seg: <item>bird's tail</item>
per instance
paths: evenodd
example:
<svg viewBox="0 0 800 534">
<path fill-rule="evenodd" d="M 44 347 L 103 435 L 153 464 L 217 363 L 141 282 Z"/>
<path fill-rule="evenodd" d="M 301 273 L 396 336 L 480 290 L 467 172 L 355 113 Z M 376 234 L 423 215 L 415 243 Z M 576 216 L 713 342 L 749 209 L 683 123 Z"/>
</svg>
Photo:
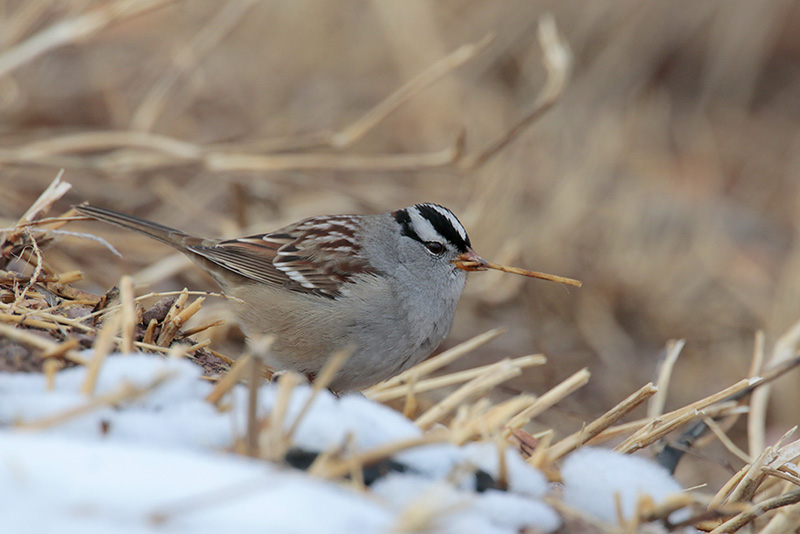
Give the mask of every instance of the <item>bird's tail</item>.
<svg viewBox="0 0 800 534">
<path fill-rule="evenodd" d="M 187 252 L 187 247 L 193 245 L 202 240 L 184 232 L 147 220 L 112 210 L 83 204 L 74 206 L 77 211 L 84 215 L 119 226 L 126 229 L 141 233 L 184 252 Z"/>
</svg>

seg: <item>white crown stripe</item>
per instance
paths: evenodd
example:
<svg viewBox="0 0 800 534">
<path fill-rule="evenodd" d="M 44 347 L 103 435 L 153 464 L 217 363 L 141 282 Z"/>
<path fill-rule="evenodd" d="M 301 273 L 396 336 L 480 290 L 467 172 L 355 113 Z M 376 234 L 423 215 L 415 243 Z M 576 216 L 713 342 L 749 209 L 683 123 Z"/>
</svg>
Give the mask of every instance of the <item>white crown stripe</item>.
<svg viewBox="0 0 800 534">
<path fill-rule="evenodd" d="M 463 241 L 467 241 L 467 236 L 466 231 L 458 220 L 453 213 L 449 210 L 438 205 L 434 204 L 425 204 L 432 208 L 448 219 L 452 226 L 459 234 Z"/>
<path fill-rule="evenodd" d="M 436 230 L 428 219 L 422 216 L 416 206 L 408 210 L 411 221 L 411 225 L 419 237 L 423 241 L 438 241 L 443 239 L 443 236 Z"/>
<path fill-rule="evenodd" d="M 445 239 L 433 226 L 431 222 L 421 214 L 417 206 L 412 206 L 408 211 L 411 221 L 411 225 L 419 236 L 424 241 L 435 241 Z M 467 236 L 466 231 L 452 212 L 437 205 L 431 204 L 422 204 L 425 206 L 433 209 L 446 218 L 450 223 L 452 227 L 459 235 L 463 241 L 467 241 Z"/>
</svg>

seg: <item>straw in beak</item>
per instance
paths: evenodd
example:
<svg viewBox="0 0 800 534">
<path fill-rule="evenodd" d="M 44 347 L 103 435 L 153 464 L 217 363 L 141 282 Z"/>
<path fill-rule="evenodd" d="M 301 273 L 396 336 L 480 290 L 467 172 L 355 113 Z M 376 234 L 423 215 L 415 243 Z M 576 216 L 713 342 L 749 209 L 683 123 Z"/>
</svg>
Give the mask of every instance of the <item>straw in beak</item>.
<svg viewBox="0 0 800 534">
<path fill-rule="evenodd" d="M 452 263 L 458 268 L 467 271 L 483 271 L 488 269 L 488 263 L 474 252 L 472 249 L 468 249 L 467 252 L 460 254 Z"/>
<path fill-rule="evenodd" d="M 458 268 L 467 271 L 483 271 L 492 269 L 519 275 L 552 281 L 578 287 L 582 287 L 582 282 L 569 278 L 512 267 L 505 266 L 488 262 L 479 256 L 469 248 L 467 251 L 459 255 L 452 263 Z"/>
</svg>

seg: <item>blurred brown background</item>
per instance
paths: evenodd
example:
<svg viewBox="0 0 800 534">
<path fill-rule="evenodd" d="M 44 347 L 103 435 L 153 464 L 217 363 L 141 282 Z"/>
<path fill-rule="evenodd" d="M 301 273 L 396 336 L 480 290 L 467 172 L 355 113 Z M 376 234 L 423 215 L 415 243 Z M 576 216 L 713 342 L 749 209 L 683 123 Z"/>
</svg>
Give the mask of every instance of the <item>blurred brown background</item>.
<svg viewBox="0 0 800 534">
<path fill-rule="evenodd" d="M 325 213 L 386 211 L 421 201 L 441 202 L 460 215 L 478 252 L 487 258 L 584 280 L 582 290 L 495 273 L 472 275 L 447 347 L 492 327 L 506 325 L 510 332 L 473 354 L 472 363 L 543 351 L 550 359 L 548 366 L 531 370 L 503 391 L 542 391 L 585 365 L 594 373 L 590 385 L 559 409 L 575 427 L 653 378 L 668 339 L 686 338 L 667 404 L 672 408 L 719 389 L 747 375 L 756 330 L 765 330 L 768 350 L 800 317 L 800 160 L 797 156 L 800 109 L 800 6 L 790 0 L 677 2 L 667 1 L 379 1 L 149 2 L 153 8 L 134 15 L 146 2 L 6 0 L 0 3 L 0 216 L 3 226 L 17 219 L 63 166 L 73 188 L 61 207 L 86 200 L 201 234 L 227 236 L 269 230 L 305 216 Z M 56 270 L 82 269 L 87 273 L 83 287 L 102 293 L 125 273 L 135 273 L 142 290 L 213 289 L 213 283 L 166 247 L 97 223 L 79 223 L 66 229 L 100 234 L 124 252 L 122 261 L 93 241 L 65 237 L 45 254 Z M 468 155 L 500 137 L 530 109 L 547 76 L 537 35 L 538 19 L 549 12 L 574 54 L 573 74 L 558 104 L 486 164 L 470 172 L 453 163 L 427 160 L 454 146 L 463 131 Z M 325 133 L 347 127 L 405 83 L 464 44 L 476 43 L 491 33 L 495 38 L 486 50 L 413 97 L 354 144 L 332 148 Z M 770 412 L 776 435 L 800 420 L 798 376 L 782 378 Z M 280 160 L 282 168 L 221 165 L 201 154 L 307 155 L 307 159 Z M 216 332 L 218 346 L 233 353 L 241 341 L 234 330 Z M 393 154 L 410 156 L 406 170 L 380 170 Z M 224 314 L 220 301 L 204 306 L 207 314 Z M 354 171 L 351 156 L 370 156 Z M 142 132 L 118 139 L 108 132 Z M 62 23 L 62 34 L 47 29 Z"/>
</svg>

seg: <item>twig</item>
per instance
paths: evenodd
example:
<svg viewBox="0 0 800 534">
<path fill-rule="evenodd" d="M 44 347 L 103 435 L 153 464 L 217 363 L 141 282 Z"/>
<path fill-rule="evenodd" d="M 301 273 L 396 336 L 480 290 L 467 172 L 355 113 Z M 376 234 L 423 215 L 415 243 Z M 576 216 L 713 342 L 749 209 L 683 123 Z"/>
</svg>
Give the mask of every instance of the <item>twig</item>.
<svg viewBox="0 0 800 534">
<path fill-rule="evenodd" d="M 652 383 L 648 383 L 597 419 L 579 431 L 561 440 L 546 450 L 544 461 L 548 463 L 556 460 L 587 442 L 615 423 L 625 415 L 645 401 L 657 394 L 658 390 Z"/>
<path fill-rule="evenodd" d="M 469 397 L 486 391 L 501 383 L 521 374 L 520 369 L 510 364 L 508 360 L 503 360 L 492 365 L 482 374 L 463 385 L 420 416 L 415 422 L 420 428 L 427 429 L 457 407 Z"/>
<path fill-rule="evenodd" d="M 130 276 L 125 275 L 120 279 L 121 323 L 121 331 L 122 343 L 120 347 L 121 352 L 126 353 L 132 353 L 134 350 L 134 333 L 137 322 L 136 317 L 135 305 L 132 282 Z"/>
<path fill-rule="evenodd" d="M 216 14 L 183 48 L 174 59 L 171 66 L 151 87 L 147 95 L 143 98 L 131 120 L 131 128 L 137 130 L 150 130 L 167 103 L 176 83 L 195 65 L 199 58 L 205 57 L 239 22 L 248 10 L 257 3 L 253 0 L 241 1 L 224 4 Z"/>
<path fill-rule="evenodd" d="M 750 387 L 755 382 L 749 379 L 745 379 L 721 391 L 682 408 L 669 413 L 661 417 L 653 419 L 644 427 L 635 433 L 616 448 L 618 452 L 631 453 L 645 447 L 661 438 L 679 426 L 701 416 L 701 410 L 715 403 L 723 400 Z"/>
<path fill-rule="evenodd" d="M 119 329 L 121 321 L 121 317 L 119 313 L 115 314 L 107 318 L 96 338 L 93 346 L 94 352 L 88 366 L 81 389 L 82 394 L 89 396 L 93 394 L 100 368 L 113 347 L 116 333 Z"/>
<path fill-rule="evenodd" d="M 15 328 L 0 322 L 0 334 L 5 337 L 33 347 L 40 350 L 45 351 L 55 350 L 59 347 L 58 343 L 37 335 L 25 330 Z M 73 362 L 80 364 L 87 364 L 88 360 L 75 350 L 68 350 L 64 352 L 64 358 Z"/>
<path fill-rule="evenodd" d="M 291 434 L 284 432 L 285 423 L 290 401 L 297 385 L 303 383 L 303 377 L 293 372 L 281 373 L 277 381 L 277 394 L 271 410 L 267 419 L 268 424 L 262 434 L 263 442 L 260 452 L 261 457 L 271 461 L 278 461 L 284 458 L 291 443 Z"/>
<path fill-rule="evenodd" d="M 355 171 L 371 171 L 375 170 L 403 172 L 451 165 L 461 157 L 464 140 L 459 136 L 450 147 L 435 152 L 396 154 L 347 154 L 309 153 L 263 154 L 214 149 L 153 133 L 125 131 L 100 131 L 65 135 L 16 147 L 0 149 L 0 163 L 34 163 L 48 166 L 101 169 L 107 172 L 143 171 L 175 166 L 198 165 L 213 171 L 254 171 L 319 170 L 335 169 Z M 67 157 L 58 155 L 63 153 L 108 151 L 116 148 L 120 149 L 104 155 Z"/>
<path fill-rule="evenodd" d="M 463 422 L 454 421 L 450 427 L 452 435 L 451 441 L 456 444 L 462 444 L 478 435 L 486 436 L 492 434 L 505 425 L 510 418 L 535 402 L 536 397 L 532 395 L 518 395 L 513 398 L 491 408 L 483 415 L 469 418 Z"/>
<path fill-rule="evenodd" d="M 667 444 L 657 455 L 657 462 L 673 473 L 684 452 L 690 448 L 709 429 L 703 421 L 699 421 L 682 433 L 675 441 L 678 445 Z M 752 378 L 749 386 L 730 396 L 724 401 L 738 401 L 765 385 L 785 374 L 800 364 L 800 355 L 796 355 L 789 360 L 783 359 L 777 364 L 765 369 L 761 376 Z M 707 410 L 705 415 L 710 415 Z"/>
<path fill-rule="evenodd" d="M 0 321 L 6 322 L 20 326 L 27 326 L 47 330 L 59 330 L 59 326 L 55 324 L 42 321 L 35 319 L 28 315 L 23 315 L 4 313 L 0 313 Z"/>
<path fill-rule="evenodd" d="M 248 381 L 247 384 L 248 393 L 247 416 L 247 427 L 245 443 L 245 455 L 253 458 L 257 458 L 260 450 L 259 443 L 260 431 L 258 420 L 258 394 L 261 380 L 260 377 L 261 357 L 254 357 L 249 360 L 247 368 Z"/>
<path fill-rule="evenodd" d="M 573 392 L 587 384 L 590 377 L 590 372 L 584 368 L 569 377 L 557 385 L 541 396 L 530 406 L 510 420 L 506 425 L 507 429 L 504 436 L 508 437 L 511 433 L 510 430 L 521 428 L 537 416 L 551 407 L 558 402 L 562 400 Z"/>
<path fill-rule="evenodd" d="M 34 284 L 38 281 L 44 267 L 44 259 L 42 256 L 42 252 L 33 236 L 26 227 L 25 232 L 33 250 L 33 251 L 36 256 L 36 266 L 33 270 L 33 274 L 23 290 L 17 297 L 11 307 L 12 310 L 22 302 Z"/>
<path fill-rule="evenodd" d="M 488 35 L 476 43 L 463 45 L 451 53 L 439 60 L 387 97 L 352 124 L 334 133 L 330 137 L 331 147 L 342 148 L 356 142 L 393 112 L 420 92 L 440 79 L 471 60 L 486 50 L 494 39 L 493 35 Z"/>
<path fill-rule="evenodd" d="M 17 68 L 27 63 L 51 50 L 88 38 L 112 23 L 124 18 L 129 18 L 166 5 L 171 0 L 124 0 L 103 4 L 97 8 L 72 18 L 59 21 L 35 34 L 24 41 L 5 51 L 0 57 L 0 79 Z"/>
<path fill-rule="evenodd" d="M 704 422 L 716 437 L 726 448 L 730 452 L 746 463 L 752 462 L 752 459 L 728 437 L 724 430 L 712 419 L 709 416 L 702 419 Z"/>
<path fill-rule="evenodd" d="M 519 136 L 522 132 L 555 104 L 563 91 L 569 78 L 572 61 L 571 53 L 567 44 L 560 36 L 554 19 L 550 14 L 540 18 L 538 36 L 543 52 L 543 62 L 547 70 L 547 78 L 545 84 L 533 104 L 531 109 L 499 139 L 478 153 L 465 155 L 457 164 L 460 169 L 470 171 L 483 165 Z"/>
<path fill-rule="evenodd" d="M 336 374 L 353 354 L 355 347 L 349 346 L 336 352 L 328 359 L 318 375 L 314 380 L 312 386 L 312 391 L 287 432 L 287 439 L 291 439 L 316 398 L 321 390 L 327 388 L 334 378 Z"/>
<path fill-rule="evenodd" d="M 205 400 L 210 403 L 218 405 L 221 399 L 240 381 L 249 365 L 249 360 L 254 356 L 250 353 L 246 353 L 235 361 L 233 365 L 222 377 L 217 383 L 213 390 L 206 396 Z"/>
<path fill-rule="evenodd" d="M 755 505 L 749 510 L 742 512 L 711 531 L 711 534 L 727 534 L 736 532 L 743 527 L 754 520 L 764 515 L 768 511 L 800 502 L 800 489 L 798 489 L 761 502 Z"/>
<path fill-rule="evenodd" d="M 664 359 L 659 367 L 658 376 L 656 382 L 656 387 L 657 391 L 648 404 L 647 416 L 653 418 L 662 415 L 665 407 L 668 388 L 675 363 L 685 344 L 685 340 L 682 339 L 678 340 L 671 340 L 668 344 Z"/>
<path fill-rule="evenodd" d="M 413 392 L 420 393 L 449 386 L 470 380 L 478 376 L 487 370 L 492 364 L 481 366 L 457 372 L 450 373 L 443 376 L 418 381 L 414 383 Z M 374 392 L 369 392 L 365 395 L 372 400 L 379 402 L 387 402 L 408 394 L 409 388 L 407 384 L 385 389 Z M 542 355 L 536 354 L 522 357 L 510 360 L 510 364 L 522 369 L 534 366 L 544 365 L 547 359 Z"/>
<path fill-rule="evenodd" d="M 754 394 L 750 400 L 750 410 L 747 417 L 747 437 L 749 454 L 753 457 L 763 451 L 766 445 L 766 410 L 769 397 L 769 392 L 762 394 Z M 749 376 L 757 376 L 761 374 L 764 363 L 765 347 L 765 336 L 763 330 L 758 330 L 754 337 L 754 343 L 753 354 Z"/>
</svg>

